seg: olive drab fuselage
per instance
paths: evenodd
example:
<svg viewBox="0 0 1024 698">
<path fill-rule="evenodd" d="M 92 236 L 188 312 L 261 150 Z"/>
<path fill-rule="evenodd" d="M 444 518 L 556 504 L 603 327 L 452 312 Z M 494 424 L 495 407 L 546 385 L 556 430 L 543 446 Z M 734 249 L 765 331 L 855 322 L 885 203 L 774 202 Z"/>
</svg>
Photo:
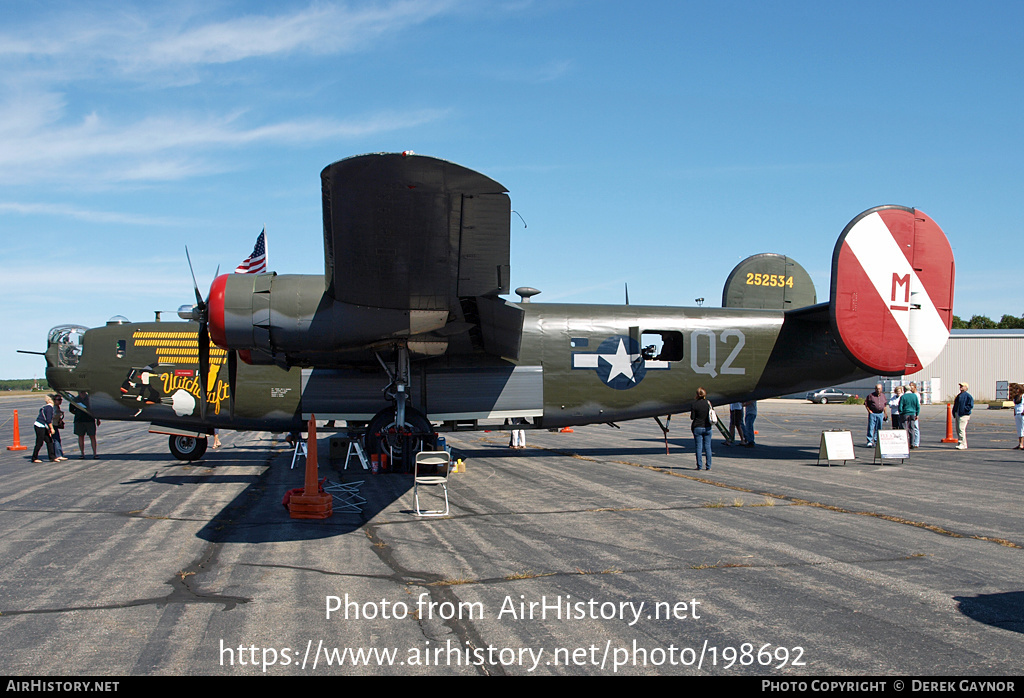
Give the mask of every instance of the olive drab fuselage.
<svg viewBox="0 0 1024 698">
<path fill-rule="evenodd" d="M 521 303 L 509 302 L 510 200 L 504 187 L 489 177 L 450 162 L 408 153 L 382 153 L 346 158 L 321 171 L 325 273 L 312 275 L 226 274 L 215 278 L 205 299 L 195 287 L 196 305 L 178 310 L 183 322 L 132 323 L 116 319 L 100 329 L 65 326 L 52 329 L 46 354 L 49 384 L 100 418 L 146 421 L 170 434 L 202 436 L 215 428 L 298 431 L 310 416 L 367 425 L 367 436 L 412 431 L 474 429 L 485 419 L 527 428 L 548 428 L 663 416 L 688 411 L 699 387 L 718 405 L 827 387 L 863 377 L 917 372 L 944 347 L 952 319 L 954 257 L 937 224 L 917 209 L 890 205 L 867 209 L 845 226 L 834 249 L 829 301 L 820 304 L 808 273 L 793 260 L 780 254 L 757 254 L 739 263 L 725 283 L 722 308 L 533 303 L 536 288 L 518 288 Z"/>
</svg>

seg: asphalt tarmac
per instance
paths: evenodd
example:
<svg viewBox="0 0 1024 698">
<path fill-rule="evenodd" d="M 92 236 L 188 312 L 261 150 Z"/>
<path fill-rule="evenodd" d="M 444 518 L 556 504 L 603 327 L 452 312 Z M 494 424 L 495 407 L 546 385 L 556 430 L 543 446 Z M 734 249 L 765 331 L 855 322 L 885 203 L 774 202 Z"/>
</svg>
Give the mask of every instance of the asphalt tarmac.
<svg viewBox="0 0 1024 698">
<path fill-rule="evenodd" d="M 756 449 L 726 447 L 715 434 L 713 470 L 696 472 L 688 419 L 679 414 L 671 423 L 669 456 L 654 420 L 578 428 L 572 434 L 528 431 L 526 450 L 509 450 L 507 433 L 448 434 L 448 440 L 467 461 L 467 472 L 450 476 L 451 516 L 439 520 L 415 518 L 410 476 L 341 473 L 327 464 L 327 437 L 320 438 L 321 475 L 362 483 L 363 512 L 339 511 L 325 521 L 292 520 L 280 503 L 285 490 L 301 485 L 301 470 L 290 470 L 291 452 L 277 434 L 223 433 L 224 446 L 193 465 L 176 462 L 168 454 L 167 437 L 149 434 L 146 425 L 104 422 L 99 429 L 100 460 L 80 460 L 70 424 L 63 437 L 70 461 L 35 465 L 29 462 L 38 397 L 0 398 L 0 675 L 395 675 L 472 674 L 841 676 L 1020 675 L 1024 650 L 1024 463 L 1008 410 L 975 410 L 966 453 L 939 442 L 945 434 L 945 407 L 924 407 L 921 447 L 905 462 L 872 463 L 873 451 L 863 447 L 866 418 L 863 407 L 786 401 L 761 402 Z M 816 465 L 820 432 L 834 427 L 852 430 L 858 460 L 846 464 Z M 12 409 L 19 409 L 23 452 L 10 451 Z"/>
</svg>

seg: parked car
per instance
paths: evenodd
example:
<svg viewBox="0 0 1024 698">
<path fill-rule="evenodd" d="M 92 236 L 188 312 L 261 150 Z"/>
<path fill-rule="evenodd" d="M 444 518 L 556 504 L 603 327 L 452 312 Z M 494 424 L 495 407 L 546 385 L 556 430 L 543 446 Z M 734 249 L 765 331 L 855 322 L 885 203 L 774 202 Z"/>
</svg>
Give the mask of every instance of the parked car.
<svg viewBox="0 0 1024 698">
<path fill-rule="evenodd" d="M 812 402 L 822 404 L 845 402 L 847 398 L 854 396 L 841 390 L 833 387 L 807 393 L 806 399 Z"/>
</svg>

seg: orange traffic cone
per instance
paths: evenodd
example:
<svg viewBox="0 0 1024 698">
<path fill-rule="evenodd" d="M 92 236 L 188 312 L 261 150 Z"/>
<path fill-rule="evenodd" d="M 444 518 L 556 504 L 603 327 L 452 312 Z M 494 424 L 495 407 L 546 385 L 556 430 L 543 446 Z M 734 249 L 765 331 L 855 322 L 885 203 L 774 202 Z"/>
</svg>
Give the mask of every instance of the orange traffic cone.
<svg viewBox="0 0 1024 698">
<path fill-rule="evenodd" d="M 18 451 L 27 450 L 26 446 L 21 445 L 20 440 L 20 433 L 18 415 L 17 410 L 13 410 L 13 445 L 7 447 L 7 450 Z"/>
<path fill-rule="evenodd" d="M 324 492 L 318 480 L 317 446 L 315 414 L 310 416 L 308 432 L 307 452 L 303 492 L 291 495 L 287 504 L 291 518 L 306 519 L 327 519 L 333 514 L 333 497 L 330 493 Z"/>
<path fill-rule="evenodd" d="M 942 439 L 941 443 L 958 443 L 958 440 L 954 434 L 953 428 L 952 405 L 951 403 L 947 403 L 947 420 L 946 435 L 944 439 Z"/>
</svg>

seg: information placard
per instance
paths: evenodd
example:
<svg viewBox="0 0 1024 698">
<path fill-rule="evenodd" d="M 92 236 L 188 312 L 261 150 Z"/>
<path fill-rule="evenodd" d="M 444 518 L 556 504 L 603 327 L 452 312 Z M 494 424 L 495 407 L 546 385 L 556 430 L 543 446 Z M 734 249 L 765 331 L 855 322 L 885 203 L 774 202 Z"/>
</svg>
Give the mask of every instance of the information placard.
<svg viewBox="0 0 1024 698">
<path fill-rule="evenodd" d="M 875 461 L 889 459 L 905 459 L 909 457 L 909 444 L 907 430 L 878 430 L 875 451 Z"/>
<path fill-rule="evenodd" d="M 822 432 L 819 450 L 818 465 L 823 459 L 828 461 L 839 460 L 855 460 L 852 433 L 847 430 L 832 430 Z"/>
</svg>

